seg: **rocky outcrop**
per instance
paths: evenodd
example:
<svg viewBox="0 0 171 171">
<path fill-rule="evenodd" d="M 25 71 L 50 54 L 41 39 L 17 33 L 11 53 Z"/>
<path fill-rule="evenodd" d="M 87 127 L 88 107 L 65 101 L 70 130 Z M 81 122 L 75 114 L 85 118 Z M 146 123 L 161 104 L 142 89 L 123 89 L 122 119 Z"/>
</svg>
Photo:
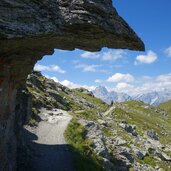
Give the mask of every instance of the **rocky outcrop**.
<svg viewBox="0 0 171 171">
<path fill-rule="evenodd" d="M 86 131 L 86 138 L 90 139 L 93 143 L 92 145 L 93 149 L 97 155 L 101 157 L 103 162 L 103 166 L 106 171 L 110 171 L 115 170 L 114 164 L 112 162 L 112 157 L 109 153 L 108 149 L 106 148 L 105 141 L 105 137 L 102 132 L 98 124 L 92 121 L 89 121 L 81 119 L 79 122 L 80 122 L 80 124 L 84 126 Z"/>
<path fill-rule="evenodd" d="M 54 48 L 70 50 L 77 48 L 91 51 L 95 51 L 99 50 L 103 47 L 116 48 L 126 48 L 134 50 L 144 50 L 144 46 L 142 42 L 124 20 L 120 17 L 112 6 L 112 0 L 79 0 L 46 0 L 42 1 L 38 0 L 1 0 L 0 3 L 0 129 L 1 140 L 0 145 L 0 170 L 13 170 L 15 165 L 15 143 L 14 122 L 15 118 L 18 114 L 15 111 L 15 105 L 17 88 L 23 85 L 28 75 L 31 71 L 36 61 L 41 59 L 44 54 L 52 54 Z"/>
</svg>

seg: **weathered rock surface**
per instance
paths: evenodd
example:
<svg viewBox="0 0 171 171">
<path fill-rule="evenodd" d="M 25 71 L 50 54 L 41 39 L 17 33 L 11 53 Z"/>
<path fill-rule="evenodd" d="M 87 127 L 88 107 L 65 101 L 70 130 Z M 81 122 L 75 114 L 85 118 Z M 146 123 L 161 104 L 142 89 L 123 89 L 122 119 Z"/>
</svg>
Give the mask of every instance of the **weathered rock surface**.
<svg viewBox="0 0 171 171">
<path fill-rule="evenodd" d="M 154 130 L 150 130 L 148 131 L 147 132 L 147 136 L 152 139 L 155 140 L 159 140 L 159 136 L 157 134 Z"/>
<path fill-rule="evenodd" d="M 114 165 L 110 160 L 112 159 L 107 148 L 106 147 L 105 142 L 105 138 L 98 124 L 92 121 L 89 121 L 81 119 L 80 122 L 85 128 L 86 130 L 86 138 L 87 138 L 93 141 L 93 148 L 95 152 L 98 156 L 102 157 L 103 161 L 103 165 L 106 171 L 111 171 L 115 169 Z"/>
</svg>

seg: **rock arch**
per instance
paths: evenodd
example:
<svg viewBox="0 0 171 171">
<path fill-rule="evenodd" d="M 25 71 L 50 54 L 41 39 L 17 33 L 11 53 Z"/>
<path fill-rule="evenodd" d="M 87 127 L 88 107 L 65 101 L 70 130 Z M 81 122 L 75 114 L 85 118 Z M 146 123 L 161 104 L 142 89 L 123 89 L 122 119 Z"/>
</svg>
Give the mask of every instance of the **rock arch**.
<svg viewBox="0 0 171 171">
<path fill-rule="evenodd" d="M 23 86 L 28 75 L 31 71 L 36 61 L 41 59 L 44 54 L 52 54 L 54 48 L 69 50 L 77 48 L 90 51 L 99 51 L 102 47 L 127 49 L 134 50 L 144 50 L 144 44 L 140 39 L 124 20 L 118 15 L 116 10 L 112 5 L 112 0 L 33 0 L 1 0 L 0 5 L 0 170 L 15 170 L 16 144 L 16 140 L 15 135 L 17 131 L 15 127 L 17 115 L 15 112 L 15 104 L 17 89 Z"/>
</svg>

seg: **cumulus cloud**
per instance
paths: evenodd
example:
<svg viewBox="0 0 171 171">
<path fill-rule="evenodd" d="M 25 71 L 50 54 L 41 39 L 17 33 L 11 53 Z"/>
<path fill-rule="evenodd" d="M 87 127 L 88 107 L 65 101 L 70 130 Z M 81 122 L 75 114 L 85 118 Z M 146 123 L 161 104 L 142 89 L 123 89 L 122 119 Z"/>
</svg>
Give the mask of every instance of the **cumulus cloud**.
<svg viewBox="0 0 171 171">
<path fill-rule="evenodd" d="M 81 86 L 79 85 L 74 83 L 68 80 L 64 80 L 60 82 L 61 84 L 67 87 L 72 89 L 73 88 L 77 88 Z"/>
<path fill-rule="evenodd" d="M 46 78 L 54 80 L 56 82 L 60 82 L 58 78 L 56 77 L 51 77 L 48 75 L 44 75 Z"/>
<path fill-rule="evenodd" d="M 144 76 L 137 78 L 135 78 L 131 75 L 133 78 L 130 77 L 129 79 L 126 79 L 130 76 L 124 77 L 115 77 L 118 78 L 113 81 L 112 82 L 116 83 L 111 87 L 107 87 L 110 92 L 111 90 L 119 92 L 123 92 L 133 96 L 140 94 L 156 91 L 160 91 L 167 90 L 165 89 L 171 90 L 171 73 L 166 74 L 160 75 L 153 77 L 148 76 Z M 90 86 L 86 85 L 82 85 L 68 80 L 62 80 L 62 81 L 55 77 L 51 77 L 46 75 L 46 77 L 53 79 L 53 80 L 62 84 L 72 89 L 74 88 L 78 88 L 82 87 L 87 89 L 91 91 L 95 89 L 95 86 L 91 85 Z M 123 76 L 128 75 L 126 74 L 122 74 Z M 95 80 L 97 81 L 101 81 L 100 78 L 99 80 Z M 117 74 L 118 76 L 118 73 Z M 125 81 L 126 80 L 128 81 Z"/>
<path fill-rule="evenodd" d="M 142 76 L 141 78 L 137 78 L 132 84 L 129 84 L 124 82 L 120 82 L 112 89 L 115 91 L 122 92 L 126 93 L 130 95 L 136 95 L 150 92 L 157 91 L 162 91 L 167 90 L 165 89 L 171 90 L 171 73 L 167 74 L 166 74 L 155 76 L 157 77 Z"/>
<path fill-rule="evenodd" d="M 164 75 L 159 75 L 156 80 L 160 82 L 171 82 L 171 73 Z"/>
<path fill-rule="evenodd" d="M 117 73 L 113 75 L 107 79 L 107 82 L 119 82 L 117 83 L 122 82 L 130 82 L 134 81 L 134 77 L 130 74 L 126 73 L 128 74 Z"/>
<path fill-rule="evenodd" d="M 77 88 L 81 88 L 81 87 L 89 90 L 90 91 L 94 90 L 95 88 L 95 86 L 82 85 L 75 83 L 71 82 L 73 81 L 66 80 L 64 80 L 60 82 L 61 84 L 71 89 Z"/>
<path fill-rule="evenodd" d="M 98 83 L 102 83 L 104 81 L 100 79 L 97 79 L 93 82 Z"/>
<path fill-rule="evenodd" d="M 115 61 L 119 59 L 123 58 L 126 53 L 124 50 L 110 50 L 108 51 L 103 53 L 102 56 L 102 60 L 105 61 Z"/>
<path fill-rule="evenodd" d="M 168 57 L 171 57 L 171 46 L 167 48 L 164 52 Z"/>
<path fill-rule="evenodd" d="M 100 55 L 99 53 L 91 52 L 85 52 L 82 54 L 81 55 L 82 58 L 93 59 L 97 59 L 101 56 Z"/>
<path fill-rule="evenodd" d="M 126 53 L 124 50 L 109 50 L 105 52 L 85 52 L 79 56 L 83 57 L 81 58 L 94 59 L 100 59 L 104 61 L 115 61 L 119 59 L 123 58 Z"/>
<path fill-rule="evenodd" d="M 142 64 L 150 64 L 156 61 L 158 57 L 157 58 L 157 54 L 150 50 L 150 51 L 147 52 L 147 55 L 141 55 L 137 56 L 135 62 L 134 63 L 135 65 Z"/>
<path fill-rule="evenodd" d="M 37 64 L 36 64 L 34 68 L 35 71 L 46 71 L 57 72 L 63 74 L 66 72 L 66 71 L 62 69 L 57 65 L 52 65 L 48 66 Z"/>
<path fill-rule="evenodd" d="M 74 67 L 77 69 L 81 69 L 83 73 L 84 72 L 98 72 L 105 73 L 108 71 L 101 69 L 100 70 L 101 65 L 97 65 L 93 64 L 92 65 L 84 64 L 79 64 Z"/>
<path fill-rule="evenodd" d="M 55 80 L 54 81 L 59 83 L 71 89 L 77 88 L 81 88 L 81 87 L 90 90 L 88 91 L 93 91 L 95 88 L 95 86 L 91 86 L 78 84 L 68 80 L 64 80 L 60 81 L 59 79 L 55 77 L 51 77 L 47 75 L 43 75 L 49 79 Z"/>
<path fill-rule="evenodd" d="M 92 65 L 82 64 L 78 64 L 80 65 L 76 65 L 75 68 L 79 68 L 82 69 L 83 72 L 97 72 L 97 68 L 99 68 L 99 65 Z"/>
<path fill-rule="evenodd" d="M 132 89 L 134 86 L 130 84 L 123 82 L 121 82 L 117 84 L 115 88 L 117 89 L 115 90 L 122 92 L 126 90 Z"/>
</svg>

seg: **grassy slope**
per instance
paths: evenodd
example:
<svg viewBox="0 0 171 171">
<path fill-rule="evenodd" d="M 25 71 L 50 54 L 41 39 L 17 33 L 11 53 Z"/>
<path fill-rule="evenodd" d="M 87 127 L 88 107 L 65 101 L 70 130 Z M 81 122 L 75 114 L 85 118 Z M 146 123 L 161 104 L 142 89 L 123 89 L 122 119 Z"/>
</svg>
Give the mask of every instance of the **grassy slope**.
<svg viewBox="0 0 171 171">
<path fill-rule="evenodd" d="M 115 104 L 116 107 L 111 114 L 112 116 L 113 114 L 113 120 L 116 122 L 126 121 L 128 123 L 136 126 L 136 130 L 139 134 L 140 135 L 144 135 L 147 130 L 151 130 L 152 129 L 156 132 L 157 132 L 160 138 L 160 142 L 163 144 L 170 144 L 171 140 L 171 115 L 167 116 L 163 116 L 160 112 L 164 111 L 159 108 L 153 107 L 149 105 L 142 102 L 136 101 L 129 101 L 127 102 Z M 168 166 L 170 166 L 170 164 L 166 162 L 158 161 L 152 156 L 146 156 L 143 161 L 137 158 L 134 159 L 136 160 L 140 163 L 148 164 L 152 166 L 153 167 L 157 164 L 166 170 L 168 170 Z M 128 147 L 133 144 L 137 146 L 141 145 L 139 144 L 135 144 L 132 140 L 132 136 L 125 131 L 116 124 L 111 128 L 111 132 L 113 128 L 113 130 L 117 130 L 116 134 L 114 135 L 118 135 L 127 140 L 127 145 Z M 162 132 L 164 132 L 168 134 L 166 135 L 162 134 Z M 170 152 L 166 153 L 171 156 Z"/>
<path fill-rule="evenodd" d="M 113 112 L 114 120 L 121 121 L 125 121 L 129 123 L 129 124 L 136 125 L 137 129 L 137 130 L 140 134 L 150 129 L 152 129 L 156 132 L 157 132 L 160 138 L 160 142 L 164 144 L 169 144 L 171 141 L 171 116 L 164 116 L 160 113 L 163 111 L 159 108 L 153 107 L 149 105 L 142 102 L 134 101 L 128 101 L 130 102 L 121 103 L 116 105 L 116 107 Z M 168 134 L 167 135 L 167 136 L 162 134 L 162 130 L 163 131 Z"/>
<path fill-rule="evenodd" d="M 31 93 L 32 94 L 33 106 L 33 114 L 31 120 L 34 123 L 37 117 L 38 112 L 39 114 L 39 109 L 43 107 L 51 109 L 52 108 L 58 108 L 69 111 L 73 111 L 70 113 L 74 113 L 76 112 L 78 116 L 85 116 L 87 119 L 89 115 L 91 117 L 89 118 L 96 117 L 97 113 L 100 112 L 107 110 L 108 106 L 108 105 L 101 100 L 96 98 L 96 97 L 90 95 L 83 92 L 81 92 L 77 89 L 72 90 L 65 87 L 58 83 L 56 83 L 52 81 L 52 83 L 56 85 L 57 86 L 51 86 L 51 84 L 49 84 L 49 79 L 43 76 L 39 73 L 34 72 L 31 76 L 27 83 L 27 91 Z M 57 98 L 55 98 L 49 94 L 47 90 L 51 90 L 55 92 L 57 96 Z M 91 107 L 87 106 L 82 102 L 86 101 L 88 106 L 89 104 Z"/>
<path fill-rule="evenodd" d="M 168 101 L 160 104 L 159 107 L 166 110 L 170 116 L 171 114 L 171 100 Z"/>
</svg>

